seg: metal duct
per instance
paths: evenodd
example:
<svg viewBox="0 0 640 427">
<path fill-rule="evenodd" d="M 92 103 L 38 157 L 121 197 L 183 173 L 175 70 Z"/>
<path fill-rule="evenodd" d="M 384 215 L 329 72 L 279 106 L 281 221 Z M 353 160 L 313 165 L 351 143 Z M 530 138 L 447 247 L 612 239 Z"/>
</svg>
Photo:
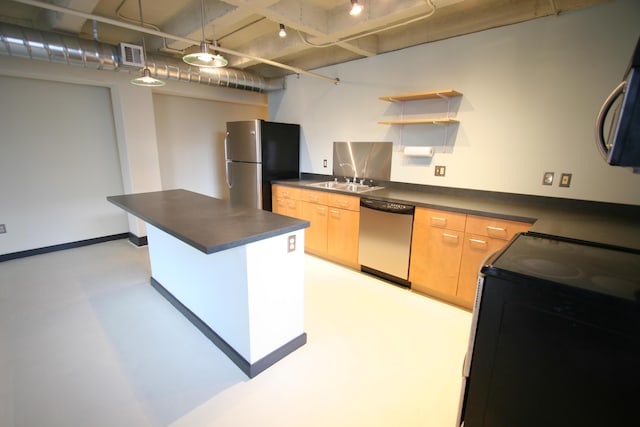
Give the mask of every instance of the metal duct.
<svg viewBox="0 0 640 427">
<path fill-rule="evenodd" d="M 139 69 L 120 66 L 118 49 L 114 46 L 98 42 L 20 27 L 15 25 L 0 23 L 0 55 L 12 56 L 101 70 L 122 71 L 130 73 L 140 73 Z M 147 65 L 154 77 L 167 80 L 174 80 L 209 85 L 227 87 L 260 92 L 280 90 L 284 89 L 284 79 L 269 80 L 240 70 L 228 68 L 216 69 L 195 69 L 178 60 L 154 58 L 150 56 L 147 60 Z"/>
</svg>

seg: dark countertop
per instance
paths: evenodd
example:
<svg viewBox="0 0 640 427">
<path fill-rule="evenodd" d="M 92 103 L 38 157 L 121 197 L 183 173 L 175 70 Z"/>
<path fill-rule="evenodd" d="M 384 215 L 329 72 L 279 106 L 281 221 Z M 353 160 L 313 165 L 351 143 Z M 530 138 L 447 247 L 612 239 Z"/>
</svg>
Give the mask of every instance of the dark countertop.
<svg viewBox="0 0 640 427">
<path fill-rule="evenodd" d="M 308 227 L 309 222 L 276 214 L 258 209 L 234 205 L 227 201 L 180 189 L 173 190 L 114 196 L 108 196 L 107 200 L 148 223 L 164 231 L 178 239 L 207 254 L 221 251 Z"/>
<path fill-rule="evenodd" d="M 566 238 L 640 250 L 640 206 L 514 194 L 398 183 L 379 183 L 386 188 L 357 194 L 345 191 L 339 193 L 381 200 L 412 204 L 425 207 L 532 223 L 531 232 Z M 332 192 L 336 191 L 307 186 L 315 182 L 331 180 L 331 176 L 317 179 L 311 178 L 277 181 L 273 183 L 314 190 Z"/>
</svg>

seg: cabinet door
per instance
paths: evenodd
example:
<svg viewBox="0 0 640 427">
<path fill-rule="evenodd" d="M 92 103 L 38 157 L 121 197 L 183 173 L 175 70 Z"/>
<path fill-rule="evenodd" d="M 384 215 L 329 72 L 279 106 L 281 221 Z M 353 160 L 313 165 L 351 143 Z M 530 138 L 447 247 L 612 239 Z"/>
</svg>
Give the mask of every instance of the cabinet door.
<svg viewBox="0 0 640 427">
<path fill-rule="evenodd" d="M 359 212 L 333 208 L 329 207 L 328 212 L 327 253 L 330 257 L 352 265 L 357 265 L 358 253 L 359 219 Z"/>
<path fill-rule="evenodd" d="M 475 297 L 478 276 L 479 270 L 483 262 L 487 257 L 507 244 L 507 241 L 485 236 L 465 233 L 461 265 L 457 291 L 456 295 L 465 302 L 468 307 L 472 307 Z"/>
<path fill-rule="evenodd" d="M 411 252 L 410 258 L 409 277 L 412 289 L 423 291 L 425 290 L 426 278 L 428 269 L 427 254 L 428 231 L 429 227 L 422 222 L 417 220 L 418 208 L 416 208 L 412 233 Z"/>
<path fill-rule="evenodd" d="M 462 249 L 463 232 L 454 230 L 442 229 L 434 227 L 424 227 L 423 233 L 417 232 L 420 240 L 414 242 L 413 251 L 410 266 L 410 279 L 413 289 L 420 291 L 427 291 L 432 290 L 443 294 L 452 296 L 456 294 Z"/>
<path fill-rule="evenodd" d="M 305 231 L 305 249 L 313 253 L 322 254 L 326 253 L 327 249 L 327 220 L 328 208 L 326 205 L 322 205 L 306 202 L 302 202 L 302 218 L 310 222 L 310 226 Z"/>
</svg>

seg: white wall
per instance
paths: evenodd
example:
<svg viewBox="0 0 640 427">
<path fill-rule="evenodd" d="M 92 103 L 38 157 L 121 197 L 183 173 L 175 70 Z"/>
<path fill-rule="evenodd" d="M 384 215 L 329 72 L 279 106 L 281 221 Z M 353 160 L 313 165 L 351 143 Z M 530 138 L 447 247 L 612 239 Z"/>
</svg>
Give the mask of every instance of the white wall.
<svg viewBox="0 0 640 427">
<path fill-rule="evenodd" d="M 106 196 L 124 192 L 109 92 L 107 88 L 11 77 L 0 76 L 0 90 L 3 100 L 0 104 L 0 127 L 2 135 L 0 162 L 0 223 L 6 224 L 7 234 L 0 234 L 0 254 L 8 253 L 126 232 L 127 223 L 125 217 L 105 203 Z"/>
<path fill-rule="evenodd" d="M 300 122 L 303 130 L 301 171 L 331 175 L 332 141 L 389 140 L 395 142 L 391 180 L 402 182 L 621 203 L 640 204 L 640 175 L 633 175 L 629 170 L 606 166 L 595 147 L 593 124 L 602 101 L 621 80 L 640 32 L 640 1 L 619 0 L 612 3 L 415 47 L 318 70 L 321 74 L 339 77 L 342 83 L 336 86 L 325 81 L 293 76 L 286 79 L 287 91 L 269 95 L 269 109 L 272 120 Z M 398 113 L 400 106 L 377 100 L 380 96 L 437 90 L 454 88 L 465 95 L 455 103 L 460 126 L 449 127 L 449 144 L 443 148 L 444 128 L 425 125 L 391 126 L 376 123 Z M 544 171 L 573 173 L 571 188 L 541 186 Z M 406 158 L 400 151 L 403 145 L 434 145 L 437 152 L 433 159 Z M 407 110 L 422 109 L 429 115 L 446 107 L 444 102 L 422 101 L 406 106 Z M 434 165 L 447 165 L 447 177 L 434 177 Z M 329 159 L 329 168 L 322 168 L 322 159 Z"/>
<path fill-rule="evenodd" d="M 229 199 L 229 191 L 225 183 L 224 139 L 226 131 L 226 122 L 236 120 L 267 119 L 268 113 L 266 104 L 258 105 L 234 103 L 172 95 L 153 94 L 157 133 L 157 137 L 162 185 L 163 189 L 181 188 L 224 199 Z"/>
</svg>

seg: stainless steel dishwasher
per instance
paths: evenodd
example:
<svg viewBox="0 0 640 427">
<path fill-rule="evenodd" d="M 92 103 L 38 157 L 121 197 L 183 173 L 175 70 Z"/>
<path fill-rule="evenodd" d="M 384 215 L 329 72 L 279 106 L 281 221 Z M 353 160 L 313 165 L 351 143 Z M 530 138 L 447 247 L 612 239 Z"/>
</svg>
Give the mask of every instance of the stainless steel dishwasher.
<svg viewBox="0 0 640 427">
<path fill-rule="evenodd" d="M 360 202 L 359 251 L 358 261 L 362 271 L 376 275 L 404 286 L 409 287 L 410 283 L 408 279 L 409 269 L 409 263 L 413 218 L 415 207 L 410 205 L 363 198 Z"/>
</svg>

